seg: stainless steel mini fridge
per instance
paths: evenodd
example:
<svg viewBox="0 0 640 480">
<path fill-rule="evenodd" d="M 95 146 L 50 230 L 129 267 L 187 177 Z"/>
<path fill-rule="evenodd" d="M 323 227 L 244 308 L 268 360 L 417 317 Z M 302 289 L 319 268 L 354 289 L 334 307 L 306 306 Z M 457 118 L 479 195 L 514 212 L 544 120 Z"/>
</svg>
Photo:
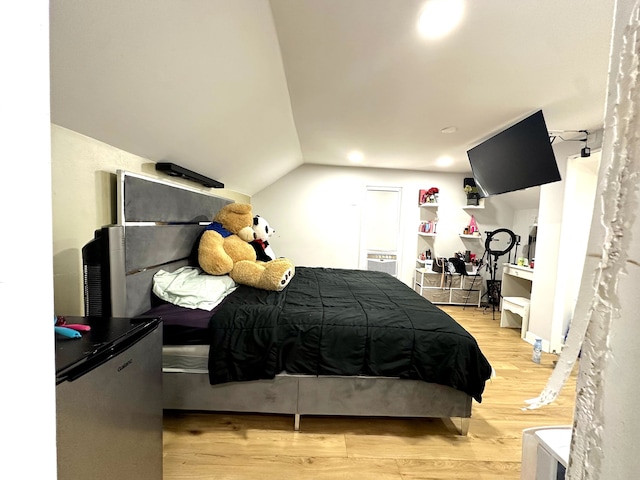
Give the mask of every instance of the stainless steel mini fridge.
<svg viewBox="0 0 640 480">
<path fill-rule="evenodd" d="M 124 318 L 68 317 L 66 322 L 88 324 L 92 330 L 82 333 L 82 338 L 75 339 L 56 336 L 56 385 L 58 480 L 150 480 L 162 478 L 162 394 L 161 365 L 162 333 L 159 320 L 150 318 L 136 320 Z"/>
</svg>

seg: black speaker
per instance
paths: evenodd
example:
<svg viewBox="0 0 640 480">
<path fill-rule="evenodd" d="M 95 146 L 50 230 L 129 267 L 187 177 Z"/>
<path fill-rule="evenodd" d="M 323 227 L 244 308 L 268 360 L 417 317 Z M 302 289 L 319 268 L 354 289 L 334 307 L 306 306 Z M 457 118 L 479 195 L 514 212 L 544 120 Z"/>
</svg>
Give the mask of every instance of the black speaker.
<svg viewBox="0 0 640 480">
<path fill-rule="evenodd" d="M 165 162 L 160 162 L 156 164 L 156 170 L 161 171 L 171 176 L 179 177 L 199 183 L 206 187 L 215 188 L 224 188 L 224 184 L 187 169 L 171 163 Z"/>
</svg>

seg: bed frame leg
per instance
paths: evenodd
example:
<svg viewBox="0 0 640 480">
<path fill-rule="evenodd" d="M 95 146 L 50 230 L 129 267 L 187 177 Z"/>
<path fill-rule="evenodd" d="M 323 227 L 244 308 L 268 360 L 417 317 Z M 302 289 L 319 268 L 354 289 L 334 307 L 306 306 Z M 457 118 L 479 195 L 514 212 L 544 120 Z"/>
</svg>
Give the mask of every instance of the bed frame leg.
<svg viewBox="0 0 640 480">
<path fill-rule="evenodd" d="M 452 417 L 451 420 L 461 436 L 467 436 L 469 428 L 470 419 L 466 417 Z"/>
<path fill-rule="evenodd" d="M 300 427 L 300 414 L 296 413 L 294 416 L 294 429 L 295 431 L 299 431 Z"/>
</svg>

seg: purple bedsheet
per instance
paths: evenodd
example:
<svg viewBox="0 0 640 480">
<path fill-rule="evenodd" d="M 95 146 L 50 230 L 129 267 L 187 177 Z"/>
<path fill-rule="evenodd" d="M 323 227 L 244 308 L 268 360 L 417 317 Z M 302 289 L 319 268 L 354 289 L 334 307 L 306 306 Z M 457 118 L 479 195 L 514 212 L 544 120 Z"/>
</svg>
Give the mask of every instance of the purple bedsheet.
<svg viewBox="0 0 640 480">
<path fill-rule="evenodd" d="M 163 331 L 163 344 L 168 345 L 192 345 L 209 344 L 209 321 L 216 309 L 209 311 L 198 309 L 191 309 L 174 305 L 168 303 L 164 303 L 145 312 L 142 316 L 157 316 L 162 319 Z"/>
</svg>

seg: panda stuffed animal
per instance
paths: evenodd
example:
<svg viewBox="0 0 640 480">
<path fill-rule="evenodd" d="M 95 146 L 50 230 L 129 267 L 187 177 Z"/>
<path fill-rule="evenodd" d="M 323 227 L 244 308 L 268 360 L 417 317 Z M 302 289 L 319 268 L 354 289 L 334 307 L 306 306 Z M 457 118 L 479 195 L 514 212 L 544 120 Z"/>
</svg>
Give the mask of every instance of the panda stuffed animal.
<svg viewBox="0 0 640 480">
<path fill-rule="evenodd" d="M 256 214 L 253 219 L 253 223 L 252 227 L 254 232 L 254 240 L 250 242 L 256 252 L 257 260 L 267 262 L 276 258 L 275 254 L 268 240 L 275 232 L 264 218 Z"/>
</svg>

